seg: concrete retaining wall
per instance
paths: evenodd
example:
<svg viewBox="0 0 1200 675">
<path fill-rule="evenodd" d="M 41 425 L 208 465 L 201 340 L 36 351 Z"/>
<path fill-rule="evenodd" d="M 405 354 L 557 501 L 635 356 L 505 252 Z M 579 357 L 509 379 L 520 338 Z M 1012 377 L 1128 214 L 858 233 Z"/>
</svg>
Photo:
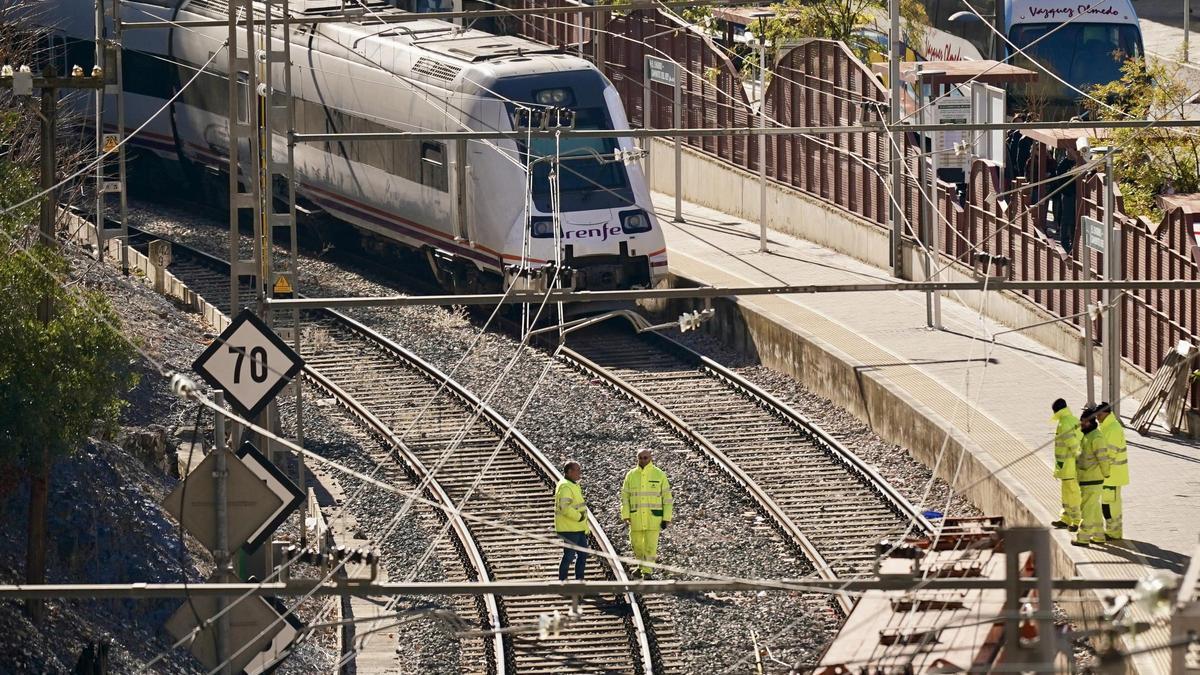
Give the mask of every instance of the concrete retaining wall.
<svg viewBox="0 0 1200 675">
<path fill-rule="evenodd" d="M 105 259 L 120 262 L 122 254 L 126 255 L 130 274 L 151 284 L 156 291 L 180 303 L 186 310 L 198 313 L 218 334 L 226 328 L 230 321 L 218 308 L 208 302 L 165 268 L 160 268 L 144 254 L 118 240 L 110 239 L 106 242 Z M 94 224 L 63 210 L 59 215 L 66 225 L 74 244 L 96 250 L 97 237 Z"/>
</svg>

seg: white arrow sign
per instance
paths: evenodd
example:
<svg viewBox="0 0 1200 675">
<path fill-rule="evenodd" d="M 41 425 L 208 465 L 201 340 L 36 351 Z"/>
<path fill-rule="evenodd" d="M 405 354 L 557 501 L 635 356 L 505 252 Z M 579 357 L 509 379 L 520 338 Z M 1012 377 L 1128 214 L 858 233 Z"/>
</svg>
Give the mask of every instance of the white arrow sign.
<svg viewBox="0 0 1200 675">
<path fill-rule="evenodd" d="M 294 509 L 304 502 L 305 493 L 277 467 L 258 451 L 253 444 L 246 442 L 241 445 L 236 454 L 257 477 L 280 499 L 280 505 L 262 525 L 250 535 L 244 547 L 249 551 L 254 551 L 268 539 Z"/>
<path fill-rule="evenodd" d="M 248 417 L 255 417 L 303 367 L 303 359 L 251 311 L 247 309 L 240 313 L 220 336 L 193 364 L 193 369 L 215 388 L 224 390 L 231 405 L 240 413 Z"/>
</svg>

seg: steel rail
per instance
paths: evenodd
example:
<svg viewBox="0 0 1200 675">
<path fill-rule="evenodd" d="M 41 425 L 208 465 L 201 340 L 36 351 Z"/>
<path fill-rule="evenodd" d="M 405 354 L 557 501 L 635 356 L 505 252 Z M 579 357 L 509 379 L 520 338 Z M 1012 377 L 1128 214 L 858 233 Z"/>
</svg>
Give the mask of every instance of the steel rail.
<svg viewBox="0 0 1200 675">
<path fill-rule="evenodd" d="M 658 350 L 707 374 L 746 398 L 754 405 L 796 429 L 806 441 L 873 493 L 892 512 L 906 522 L 913 523 L 920 534 L 928 534 L 934 530 L 927 518 L 869 465 L 818 426 L 781 401 L 720 364 L 665 336 L 651 332 L 638 336 L 651 350 Z M 700 448 L 710 459 L 744 489 L 772 520 L 800 549 L 815 567 L 819 576 L 826 580 L 837 579 L 838 575 L 819 547 L 765 486 L 696 427 L 686 421 L 656 396 L 627 381 L 612 369 L 603 366 L 577 351 L 564 347 L 561 353 L 573 365 L 601 379 L 665 422 L 688 441 Z M 839 604 L 847 614 L 853 603 L 845 593 L 837 595 Z"/>
<path fill-rule="evenodd" d="M 415 354 L 356 320 L 333 310 L 319 308 L 308 312 L 328 317 L 360 338 L 380 348 L 394 360 L 419 373 L 428 381 L 439 385 L 445 381 L 447 390 L 467 407 L 479 409 L 486 423 L 501 436 L 509 436 L 513 444 L 536 470 L 543 482 L 554 484 L 563 477 L 545 455 L 504 417 L 467 388 Z M 353 396 L 317 369 L 306 366 L 304 376 L 320 388 L 328 392 L 367 428 L 382 436 L 399 456 L 398 461 L 420 477 L 429 477 L 429 470 L 413 450 L 394 435 L 386 424 Z M 458 513 L 458 507 L 437 479 L 429 481 L 429 490 L 453 517 L 450 521 L 465 556 L 484 583 L 499 583 L 492 576 L 477 538 Z M 645 674 L 656 672 L 654 656 L 658 651 L 647 628 L 645 612 L 639 597 L 631 592 L 625 592 L 625 598 L 629 606 L 636 655 L 635 662 Z M 598 547 L 617 583 L 631 583 L 610 540 L 595 516 L 589 513 L 589 522 Z M 227 261 L 179 242 L 131 227 L 131 236 L 161 239 L 208 266 L 228 271 Z M 505 641 L 503 632 L 494 632 L 491 649 L 495 657 L 496 672 L 505 673 L 507 664 L 516 664 L 516 644 Z M 502 627 L 506 623 L 497 598 L 493 595 L 485 599 L 487 619 L 494 627 Z"/>
<path fill-rule="evenodd" d="M 662 340 L 697 359 L 697 363 L 759 403 L 761 407 L 768 409 L 782 416 L 811 437 L 817 444 L 842 461 L 850 471 L 860 474 L 864 480 L 877 490 L 881 498 L 890 503 L 894 510 L 917 525 L 921 533 L 928 534 L 934 532 L 934 527 L 924 514 L 918 509 L 871 466 L 865 462 L 852 451 L 826 432 L 823 428 L 768 392 L 710 358 L 699 353 L 665 336 L 655 333 L 651 339 Z"/>
<path fill-rule="evenodd" d="M 432 494 L 453 529 L 470 565 L 479 581 L 485 583 L 494 582 L 477 542 L 459 513 L 454 502 L 421 460 L 403 441 L 395 436 L 386 424 L 353 397 L 318 371 L 305 367 L 303 376 L 316 386 L 330 394 L 353 417 L 384 440 L 393 451 L 394 460 L 407 467 L 422 481 L 426 483 L 426 491 Z M 482 598 L 488 620 L 493 631 L 491 647 L 496 675 L 504 675 L 508 663 L 512 660 L 511 654 L 506 657 L 505 641 L 500 630 L 503 626 L 499 605 L 495 594 L 483 594 Z"/>
<path fill-rule="evenodd" d="M 356 399 L 319 371 L 306 366 L 302 372 L 303 377 L 332 396 L 358 422 L 385 440 L 392 453 L 393 460 L 406 467 L 420 479 L 426 481 L 426 492 L 432 495 L 452 527 L 468 567 L 468 577 L 472 573 L 482 583 L 494 582 L 478 543 L 456 509 L 456 505 L 438 480 L 434 478 L 421 460 L 401 439 L 397 438 L 387 425 Z M 486 621 L 494 632 L 490 647 L 495 675 L 505 675 L 512 656 L 505 647 L 502 633 L 503 623 L 498 601 L 494 594 L 484 594 L 482 597 Z M 164 238 L 131 226 L 128 231 L 133 235 L 170 241 L 173 249 L 177 248 L 208 265 L 228 272 L 228 262 L 216 256 L 179 242 Z M 332 310 L 317 310 L 322 313 L 349 321 L 353 321 Z"/>
<path fill-rule="evenodd" d="M 397 358 L 415 365 L 425 372 L 430 379 L 438 383 L 445 383 L 448 389 L 468 405 L 481 411 L 493 428 L 512 439 L 548 483 L 552 486 L 564 478 L 557 468 L 528 438 L 492 407 L 480 399 L 470 390 L 445 374 L 435 366 L 424 361 L 410 351 L 352 319 L 339 315 L 340 319 L 355 330 L 371 336 L 372 340 L 389 351 Z M 644 673 L 655 673 L 653 653 L 639 600 L 633 593 L 626 593 L 626 599 L 632 610 L 631 614 Z M 618 582 L 630 582 L 624 567 L 619 563 L 619 555 L 595 515 L 588 511 L 589 524 L 606 564 Z"/>
<path fill-rule="evenodd" d="M 836 580 L 837 576 L 822 555 L 800 528 L 774 500 L 740 466 L 725 455 L 716 445 L 653 398 L 626 382 L 619 376 L 570 348 L 563 347 L 559 353 L 572 365 L 601 379 L 665 422 L 688 441 L 697 446 L 711 458 L 715 464 L 748 492 L 751 497 L 799 547 L 804 555 L 814 566 L 819 576 L 826 580 Z M 845 613 L 849 613 L 853 603 L 844 593 L 839 593 L 837 597 L 839 605 Z"/>
</svg>

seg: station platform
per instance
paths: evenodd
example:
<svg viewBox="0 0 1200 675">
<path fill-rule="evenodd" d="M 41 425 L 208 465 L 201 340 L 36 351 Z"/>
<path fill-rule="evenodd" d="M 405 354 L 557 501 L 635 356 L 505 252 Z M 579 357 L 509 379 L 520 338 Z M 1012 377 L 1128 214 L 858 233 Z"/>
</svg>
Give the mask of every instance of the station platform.
<svg viewBox="0 0 1200 675">
<path fill-rule="evenodd" d="M 1018 332 L 991 337 L 1012 328 L 983 317 L 977 306 L 960 305 L 950 293 L 942 296 L 943 330 L 927 329 L 924 292 L 862 292 L 738 298 L 739 342 L 757 352 L 763 364 L 793 374 L 812 390 L 825 396 L 867 421 L 881 437 L 907 448 L 990 515 L 1003 515 L 1009 524 L 1048 524 L 1059 512 L 1059 483 L 1052 477 L 1053 431 L 1050 403 L 1062 396 L 1077 414 L 1086 400 L 1085 368 Z M 1099 578 L 1142 577 L 1155 568 L 1182 574 L 1200 533 L 1200 443 L 1167 435 L 1166 429 L 1156 428 L 1147 437 L 1127 429 L 1131 483 L 1124 491 L 1126 541 L 1088 549 L 1071 546 L 1067 531 L 1055 532 L 1057 575 Z M 655 193 L 655 206 L 667 237 L 669 269 L 679 282 L 712 285 L 846 284 L 896 280 L 889 273 L 842 254 L 775 231 L 769 232 L 769 253 L 758 252 L 758 226 L 708 208 L 685 203 L 683 223 L 673 223 L 674 197 Z M 1155 630 L 1126 642 L 1128 648 L 1149 650 L 1135 660 L 1138 673 L 1169 672 L 1169 658 L 1166 631 Z M 1082 607 L 1064 607 L 1072 615 L 1100 610 L 1094 597 Z M 1139 405 L 1134 396 L 1121 401 L 1126 421 Z M 945 511 L 944 504 L 924 504 L 926 510 Z M 712 325 L 713 333 L 732 329 Z"/>
</svg>

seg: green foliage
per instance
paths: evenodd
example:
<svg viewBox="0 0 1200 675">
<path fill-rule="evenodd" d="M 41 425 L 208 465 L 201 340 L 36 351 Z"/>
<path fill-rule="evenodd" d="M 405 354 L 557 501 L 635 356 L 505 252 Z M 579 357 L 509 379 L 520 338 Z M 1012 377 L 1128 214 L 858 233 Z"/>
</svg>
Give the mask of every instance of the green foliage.
<svg viewBox="0 0 1200 675">
<path fill-rule="evenodd" d="M 1122 150 L 1113 159 L 1126 213 L 1133 216 L 1145 215 L 1153 220 L 1161 219 L 1162 214 L 1155 204 L 1155 197 L 1166 192 L 1185 193 L 1200 192 L 1200 138 L 1191 133 L 1151 125 L 1124 129 L 1113 129 L 1109 138 L 1096 142 L 1103 145 L 1114 145 Z M 1158 62 L 1149 65 L 1142 59 L 1132 58 L 1125 61 L 1120 80 L 1094 87 L 1089 93 L 1104 103 L 1087 102 L 1094 119 L 1149 119 L 1165 116 L 1177 116 L 1190 93 L 1177 77 L 1177 68 L 1169 68 Z"/>
<path fill-rule="evenodd" d="M 123 403 L 121 395 L 135 384 L 132 350 L 118 332 L 119 320 L 103 294 L 81 288 L 69 277 L 68 263 L 59 253 L 39 243 L 29 228 L 38 211 L 36 201 L 0 218 L 0 468 L 8 482 L 41 466 L 44 452 L 49 462 L 73 452 L 94 429 L 115 426 Z M 15 163 L 0 157 L 0 209 L 36 194 L 32 171 L 21 163 Z M 0 115 L 0 130 L 11 129 L 11 120 Z M 49 322 L 44 321 L 43 302 L 50 308 Z"/>
<path fill-rule="evenodd" d="M 810 37 L 842 41 L 864 61 L 870 61 L 872 55 L 884 56 L 886 52 L 883 46 L 863 33 L 863 29 L 871 25 L 877 16 L 886 16 L 887 4 L 885 0 L 786 0 L 773 6 L 777 16 L 765 21 L 764 31 L 768 40 L 774 45 L 801 38 Z M 929 22 L 923 3 L 919 0 L 901 0 L 900 10 L 902 26 L 910 50 L 920 50 Z"/>
<path fill-rule="evenodd" d="M 680 13 L 680 17 L 686 21 L 706 31 L 713 27 L 714 21 L 711 6 L 705 5 L 685 8 Z"/>
</svg>

